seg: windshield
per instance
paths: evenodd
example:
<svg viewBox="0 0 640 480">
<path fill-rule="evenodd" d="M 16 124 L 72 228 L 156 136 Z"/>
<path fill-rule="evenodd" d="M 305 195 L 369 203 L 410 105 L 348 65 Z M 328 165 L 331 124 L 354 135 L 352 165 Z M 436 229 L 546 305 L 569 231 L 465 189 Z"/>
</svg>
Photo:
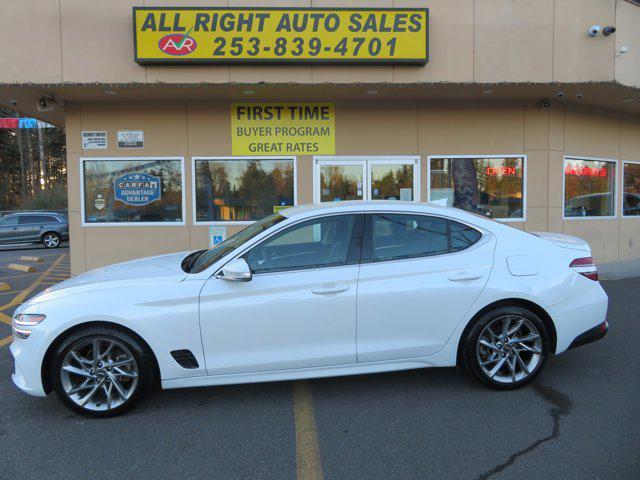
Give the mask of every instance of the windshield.
<svg viewBox="0 0 640 480">
<path fill-rule="evenodd" d="M 198 273 L 206 269 L 221 258 L 259 234 L 286 219 L 287 218 L 278 213 L 275 213 L 256 222 L 217 245 L 208 250 L 203 251 L 193 262 L 189 273 Z"/>
</svg>

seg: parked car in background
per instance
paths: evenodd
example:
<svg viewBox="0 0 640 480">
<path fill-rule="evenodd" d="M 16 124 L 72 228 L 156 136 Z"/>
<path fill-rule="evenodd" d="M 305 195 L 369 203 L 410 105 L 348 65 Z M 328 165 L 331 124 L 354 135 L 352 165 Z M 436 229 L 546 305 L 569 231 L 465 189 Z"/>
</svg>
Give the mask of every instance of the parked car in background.
<svg viewBox="0 0 640 480">
<path fill-rule="evenodd" d="M 171 254 L 126 262 L 87 272 L 45 290 L 16 309 L 13 318 L 14 383 L 26 393 L 42 397 L 53 391 L 73 411 L 96 417 L 115 415 L 133 407 L 158 381 L 165 388 L 172 388 L 323 377 L 442 366 L 461 366 L 483 384 L 499 390 L 515 389 L 531 382 L 542 371 L 547 357 L 604 337 L 606 330 L 607 296 L 600 285 L 588 243 L 564 234 L 528 233 L 462 210 L 404 202 L 367 202 L 355 201 L 289 208 L 258 221 L 211 249 Z"/>
<path fill-rule="evenodd" d="M 69 225 L 67 216 L 65 214 L 49 212 L 21 212 L 19 213 L 10 214 L 0 218 L 0 245 L 31 243 L 42 243 L 45 248 L 55 248 L 60 246 L 61 242 L 69 240 Z"/>
</svg>

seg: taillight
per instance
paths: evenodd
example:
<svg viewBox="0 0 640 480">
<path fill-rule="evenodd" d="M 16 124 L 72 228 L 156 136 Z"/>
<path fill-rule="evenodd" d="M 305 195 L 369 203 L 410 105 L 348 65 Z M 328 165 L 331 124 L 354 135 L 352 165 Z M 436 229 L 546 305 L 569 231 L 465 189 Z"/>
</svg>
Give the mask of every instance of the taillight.
<svg viewBox="0 0 640 480">
<path fill-rule="evenodd" d="M 594 261 L 592 257 L 585 257 L 579 258 L 573 260 L 570 265 L 570 268 L 576 272 L 594 281 L 598 281 L 598 275 L 597 268 Z"/>
</svg>

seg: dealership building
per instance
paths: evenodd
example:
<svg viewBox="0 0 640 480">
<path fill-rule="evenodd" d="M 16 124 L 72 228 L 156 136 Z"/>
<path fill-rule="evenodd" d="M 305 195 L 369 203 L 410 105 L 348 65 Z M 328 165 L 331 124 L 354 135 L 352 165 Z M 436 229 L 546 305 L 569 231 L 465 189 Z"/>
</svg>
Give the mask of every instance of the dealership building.
<svg viewBox="0 0 640 480">
<path fill-rule="evenodd" d="M 628 0 L 424 0 L 238 2 L 234 0 L 194 2 L 136 1 L 25 0 L 4 2 L 0 9 L 0 26 L 7 40 L 0 45 L 0 104 L 66 129 L 72 274 L 142 256 L 206 248 L 259 219 L 293 205 L 342 200 L 428 201 L 468 209 L 523 230 L 561 232 L 587 239 L 597 262 L 614 270 L 640 264 L 640 2 Z"/>
</svg>

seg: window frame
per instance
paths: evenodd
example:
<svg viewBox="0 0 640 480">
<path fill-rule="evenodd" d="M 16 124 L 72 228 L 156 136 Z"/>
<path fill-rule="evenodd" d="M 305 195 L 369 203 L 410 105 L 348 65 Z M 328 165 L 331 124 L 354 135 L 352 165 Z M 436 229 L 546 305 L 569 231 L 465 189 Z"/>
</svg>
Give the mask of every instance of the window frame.
<svg viewBox="0 0 640 480">
<path fill-rule="evenodd" d="M 227 220 L 221 221 L 197 221 L 196 202 L 196 161 L 201 160 L 219 160 L 223 161 L 246 160 L 293 160 L 293 205 L 291 208 L 298 206 L 298 190 L 297 186 L 298 180 L 298 165 L 297 156 L 288 155 L 278 156 L 191 156 L 191 174 L 192 196 L 191 202 L 192 206 L 192 217 L 193 225 L 210 226 L 225 226 L 242 225 L 246 226 L 254 223 L 258 220 L 249 220 L 231 221 Z"/>
<path fill-rule="evenodd" d="M 621 186 L 620 193 L 620 202 L 621 207 L 620 210 L 621 218 L 628 219 L 636 219 L 640 218 L 640 215 L 625 215 L 624 210 L 624 197 L 625 193 L 624 172 L 624 165 L 629 164 L 640 165 L 640 161 L 630 160 L 622 160 L 622 167 L 620 173 L 620 182 Z"/>
<path fill-rule="evenodd" d="M 374 211 L 366 211 L 364 217 L 361 251 L 361 255 L 359 265 L 371 265 L 395 262 L 418 261 L 432 258 L 436 258 L 463 253 L 477 248 L 487 242 L 491 234 L 487 235 L 487 231 L 481 228 L 458 219 L 447 216 L 423 212 L 392 211 L 378 210 Z M 425 255 L 407 258 L 397 258 L 385 260 L 381 260 L 365 259 L 366 247 L 370 246 L 372 241 L 373 227 L 373 217 L 376 215 L 385 215 L 383 214 L 418 216 L 423 216 L 441 219 L 450 222 L 455 222 L 473 229 L 480 233 L 479 239 L 468 247 L 463 249 L 439 254 Z M 450 237 L 450 223 L 447 228 L 448 234 Z M 371 238 L 366 237 L 371 233 Z"/>
<path fill-rule="evenodd" d="M 613 158 L 591 157 L 576 155 L 569 155 L 565 154 L 561 165 L 562 171 L 562 202 L 561 206 L 562 212 L 562 221 L 580 221 L 609 220 L 618 218 L 618 187 L 619 183 L 618 178 L 619 174 L 618 170 L 618 160 Z M 569 217 L 565 216 L 565 195 L 566 179 L 565 164 L 567 160 L 600 161 L 613 163 L 613 190 L 612 194 L 613 204 L 613 210 L 612 215 L 604 216 L 589 216 L 579 217 L 581 216 Z"/>
<path fill-rule="evenodd" d="M 427 169 L 426 194 L 427 202 L 431 202 L 431 159 L 484 159 L 513 158 L 521 158 L 523 163 L 522 170 L 522 181 L 523 185 L 522 192 L 522 210 L 523 214 L 521 218 L 497 218 L 489 217 L 493 220 L 506 223 L 523 223 L 527 221 L 527 178 L 528 154 L 520 153 L 516 154 L 493 154 L 489 155 L 485 154 L 439 155 L 427 155 Z"/>
<path fill-rule="evenodd" d="M 421 195 L 421 165 L 422 159 L 421 155 L 353 155 L 349 156 L 337 155 L 321 155 L 319 156 L 313 156 L 313 170 L 312 181 L 313 203 L 332 203 L 330 202 L 321 202 L 320 179 L 320 168 L 322 164 L 341 165 L 347 165 L 362 164 L 363 172 L 363 199 L 353 201 L 371 201 L 371 165 L 376 164 L 395 164 L 402 165 L 409 164 L 413 165 L 413 187 L 414 191 L 412 203 L 419 203 Z M 378 201 L 394 201 L 392 200 L 375 200 Z"/>
<path fill-rule="evenodd" d="M 131 157 L 118 156 L 114 157 L 79 157 L 80 179 L 81 227 L 121 227 L 144 226 L 168 227 L 175 226 L 177 227 L 186 225 L 186 190 L 185 167 L 185 158 L 180 156 L 141 156 Z M 176 222 L 86 222 L 85 211 L 84 162 L 88 161 L 124 161 L 169 160 L 180 160 L 181 170 L 181 203 L 182 221 Z"/>
</svg>

